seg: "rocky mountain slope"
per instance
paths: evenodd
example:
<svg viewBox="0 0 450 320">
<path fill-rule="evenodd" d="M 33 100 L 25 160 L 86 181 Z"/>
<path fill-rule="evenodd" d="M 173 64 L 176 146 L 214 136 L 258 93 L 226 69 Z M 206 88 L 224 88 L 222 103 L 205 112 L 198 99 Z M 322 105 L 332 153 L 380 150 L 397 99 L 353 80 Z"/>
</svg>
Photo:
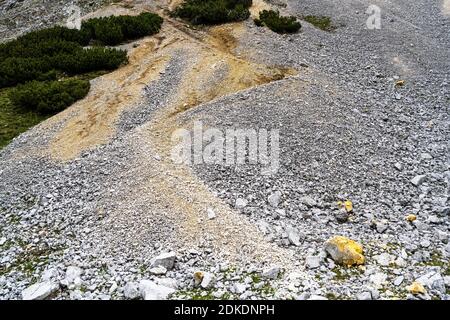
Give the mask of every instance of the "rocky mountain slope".
<svg viewBox="0 0 450 320">
<path fill-rule="evenodd" d="M 5 299 L 36 298 L 72 299 L 177 298 L 382 299 L 448 299 L 450 282 L 449 205 L 449 37 L 449 1 L 339 1 L 253 0 L 252 14 L 255 18 L 260 9 L 273 8 L 291 16 L 322 15 L 331 17 L 335 31 L 323 31 L 302 20 L 302 32 L 284 36 L 255 25 L 252 20 L 206 28 L 193 28 L 165 13 L 181 1 L 136 1 L 109 4 L 87 1 L 86 17 L 154 11 L 165 18 L 160 34 L 121 46 L 129 51 L 130 64 L 94 80 L 89 96 L 20 136 L 0 152 L 0 298 Z M 177 165 L 171 160 L 172 134 L 178 128 L 191 129 L 197 121 L 210 128 L 259 128 L 280 130 L 280 169 L 272 175 L 261 175 L 261 165 Z M 67 6 L 67 1 L 60 1 L 46 19 L 14 26 L 4 22 L 27 9 L 48 8 L 30 1 L 0 1 L 2 39 L 8 39 L 34 27 L 66 21 L 57 6 Z M 366 9 L 374 3 L 381 8 L 381 29 L 368 30 Z M 341 266 L 339 253 L 345 249 L 355 261 L 354 266 Z M 339 242 L 335 236 L 344 236 L 361 244 Z M 346 210 L 337 205 L 347 200 Z"/>
</svg>

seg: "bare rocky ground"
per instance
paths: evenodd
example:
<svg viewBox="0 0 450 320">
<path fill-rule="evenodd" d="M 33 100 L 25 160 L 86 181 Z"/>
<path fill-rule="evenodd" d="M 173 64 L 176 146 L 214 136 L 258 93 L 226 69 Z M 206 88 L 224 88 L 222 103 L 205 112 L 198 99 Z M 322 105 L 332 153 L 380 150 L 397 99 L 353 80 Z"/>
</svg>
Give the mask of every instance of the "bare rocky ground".
<svg viewBox="0 0 450 320">
<path fill-rule="evenodd" d="M 449 118 L 449 19 L 447 2 L 429 1 L 321 1 L 297 1 L 255 2 L 257 6 L 279 8 L 284 14 L 300 15 L 329 15 L 338 29 L 325 33 L 304 21 L 301 33 L 285 37 L 255 26 L 252 21 L 196 31 L 168 17 L 160 34 L 129 45 L 132 65 L 95 80 L 89 97 L 25 133 L 0 152 L 0 297 L 5 300 L 32 296 L 59 299 L 190 298 L 367 299 L 449 299 L 449 166 L 448 162 Z M 261 175 L 259 165 L 244 165 L 233 167 L 202 165 L 188 167 L 173 164 L 169 158 L 172 131 L 181 127 L 189 129 L 197 119 L 207 127 L 280 129 L 280 170 L 271 176 Z M 349 267 L 340 266 L 325 252 L 325 241 L 338 234 L 357 241 L 364 247 L 365 265 Z M 374 3 L 382 9 L 381 30 L 366 30 L 367 7 Z M 126 10 L 159 9 L 171 4 L 138 0 Z M 338 208 L 337 201 L 351 200 L 354 208 L 349 215 Z M 424 293 L 412 292 L 408 288 L 414 281 L 423 285 Z M 114 12 L 119 7 L 110 7 L 103 12 Z M 407 221 L 407 215 L 414 215 L 417 220 Z"/>
</svg>

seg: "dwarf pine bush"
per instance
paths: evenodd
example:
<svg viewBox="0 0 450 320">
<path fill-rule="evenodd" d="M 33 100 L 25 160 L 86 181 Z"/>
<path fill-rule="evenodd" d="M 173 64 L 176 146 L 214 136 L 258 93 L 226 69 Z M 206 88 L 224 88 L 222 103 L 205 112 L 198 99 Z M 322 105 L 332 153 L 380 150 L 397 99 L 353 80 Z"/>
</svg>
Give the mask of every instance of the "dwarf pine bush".
<svg viewBox="0 0 450 320">
<path fill-rule="evenodd" d="M 252 4 L 252 0 L 187 0 L 172 12 L 172 15 L 179 17 L 188 21 L 193 24 L 197 25 L 201 24 L 208 25 L 213 25 L 236 21 L 242 21 L 248 19 L 250 15 L 249 9 Z"/>
<path fill-rule="evenodd" d="M 86 96 L 89 91 L 90 87 L 89 81 L 76 79 L 68 79 L 70 80 L 54 81 L 33 81 L 19 85 L 9 92 L 9 98 L 13 105 L 19 108 L 32 111 L 36 111 L 42 114 L 52 114 L 60 111 L 71 105 L 76 101 Z"/>
<path fill-rule="evenodd" d="M 280 16 L 280 13 L 277 11 L 269 10 L 264 10 L 259 13 L 259 19 L 255 19 L 254 21 L 257 26 L 266 26 L 273 31 L 279 33 L 294 33 L 298 31 L 301 27 L 300 21 L 299 23 L 296 18 L 292 16 Z"/>
</svg>

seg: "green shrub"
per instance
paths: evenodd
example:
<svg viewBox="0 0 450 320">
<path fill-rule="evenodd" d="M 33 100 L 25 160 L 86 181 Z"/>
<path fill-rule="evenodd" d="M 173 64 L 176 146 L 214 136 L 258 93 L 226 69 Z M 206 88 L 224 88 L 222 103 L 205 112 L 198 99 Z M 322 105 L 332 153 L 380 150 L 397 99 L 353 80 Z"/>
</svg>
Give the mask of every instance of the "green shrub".
<svg viewBox="0 0 450 320">
<path fill-rule="evenodd" d="M 187 0 L 173 11 L 172 15 L 179 17 L 186 20 L 195 25 L 203 24 L 208 25 L 212 25 L 236 21 L 242 21 L 248 19 L 250 15 L 248 8 L 252 6 L 252 0 Z"/>
<path fill-rule="evenodd" d="M 93 40 L 109 45 L 115 45 L 129 39 L 134 39 L 159 32 L 163 21 L 158 15 L 150 13 L 143 13 L 137 16 L 115 16 L 91 19 L 83 22 L 81 30 L 76 30 L 58 26 L 31 32 L 14 40 L 0 45 L 0 88 L 11 86 L 33 80 L 55 80 L 59 74 L 64 73 L 72 75 L 101 70 L 114 70 L 127 61 L 127 56 L 125 51 L 95 47 L 87 49 L 82 48 Z"/>
<path fill-rule="evenodd" d="M 64 109 L 72 104 L 76 101 L 85 97 L 89 91 L 90 87 L 89 81 L 84 80 L 70 79 L 71 80 L 55 81 L 44 81 L 46 82 L 33 81 L 16 87 L 9 92 L 9 98 L 14 106 L 21 108 L 25 110 L 36 111 L 42 114 L 50 114 L 58 112 Z"/>
<path fill-rule="evenodd" d="M 65 55 L 65 54 L 58 55 L 50 58 L 52 66 L 56 69 L 71 75 L 75 75 L 94 71 L 105 70 L 113 70 L 118 68 L 123 63 L 127 62 L 127 55 L 126 51 L 100 47 L 95 47 L 87 49 L 83 49 L 72 54 Z"/>
<path fill-rule="evenodd" d="M 270 11 L 264 10 L 259 13 L 259 19 L 255 19 L 254 21 L 257 26 L 266 26 L 273 31 L 279 33 L 296 33 L 301 27 L 301 25 L 294 16 L 280 16 L 279 12 L 271 10 Z"/>
<path fill-rule="evenodd" d="M 70 29 L 66 27 L 58 26 L 53 27 L 30 32 L 18 38 L 17 41 L 30 43 L 33 42 L 39 42 L 49 40 L 60 40 L 72 42 L 76 42 L 84 46 L 88 44 L 90 39 L 88 34 L 79 30 L 75 29 Z"/>
<path fill-rule="evenodd" d="M 14 40 L 0 44 L 0 59 L 4 59 L 8 57 L 35 57 L 41 55 L 40 51 L 50 52 L 56 52 L 69 50 L 77 46 L 84 46 L 88 44 L 90 39 L 88 33 L 77 30 L 58 26 L 50 28 L 34 31 L 21 36 Z"/>
<path fill-rule="evenodd" d="M 45 40 L 38 42 L 16 42 L 12 44 L 6 43 L 0 51 L 0 58 L 5 59 L 10 57 L 23 58 L 29 58 L 55 55 L 61 53 L 70 53 L 80 49 L 81 48 L 80 44 L 63 40 L 57 39 L 51 40 Z"/>
<path fill-rule="evenodd" d="M 7 145 L 12 139 L 29 128 L 37 124 L 48 117 L 46 115 L 42 115 L 36 112 L 28 111 L 29 112 L 17 108 L 12 105 L 8 96 L 11 89 L 0 89 L 0 149 Z"/>
<path fill-rule="evenodd" d="M 33 80 L 54 80 L 59 73 L 64 73 L 73 75 L 102 70 L 113 70 L 117 68 L 122 64 L 127 62 L 127 55 L 126 51 L 100 47 L 95 47 L 87 49 L 80 47 L 72 52 L 66 52 L 62 51 L 52 55 L 46 55 L 36 58 L 26 58 L 14 57 L 6 59 L 0 63 L 0 88 L 4 87 L 11 86 Z"/>
<path fill-rule="evenodd" d="M 136 16 L 113 16 L 90 19 L 82 23 L 82 32 L 89 35 L 92 40 L 97 40 L 108 45 L 116 45 L 127 40 L 131 40 L 158 33 L 161 27 L 163 20 L 161 17 L 155 14 L 146 12 Z"/>
<path fill-rule="evenodd" d="M 334 28 L 331 22 L 331 18 L 326 16 L 318 16 L 308 15 L 303 18 L 304 20 L 318 28 L 325 31 L 332 31 Z"/>
<path fill-rule="evenodd" d="M 95 35 L 94 39 L 98 40 L 107 45 L 116 45 L 124 41 L 124 36 L 122 30 L 120 26 L 110 21 L 106 21 L 105 23 L 100 23 L 95 26 Z"/>
<path fill-rule="evenodd" d="M 52 70 L 53 67 L 48 59 L 30 58 L 16 58 L 8 58 L 0 62 L 0 87 L 4 87 L 11 86 L 28 81 L 35 79 L 41 78 L 47 73 Z"/>
</svg>

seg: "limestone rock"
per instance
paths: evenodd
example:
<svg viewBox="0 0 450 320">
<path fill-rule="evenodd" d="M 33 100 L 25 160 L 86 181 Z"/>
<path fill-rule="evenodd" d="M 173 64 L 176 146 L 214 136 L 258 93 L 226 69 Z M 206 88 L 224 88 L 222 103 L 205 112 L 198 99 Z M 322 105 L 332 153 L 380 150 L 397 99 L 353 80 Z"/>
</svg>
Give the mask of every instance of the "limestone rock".
<svg viewBox="0 0 450 320">
<path fill-rule="evenodd" d="M 151 265 L 153 268 L 161 266 L 169 270 L 173 268 L 175 263 L 176 255 L 174 252 L 166 252 L 168 253 L 163 253 L 154 258 L 151 262 Z"/>
<path fill-rule="evenodd" d="M 410 286 L 407 287 L 407 290 L 411 293 L 415 295 L 420 294 L 425 294 L 426 292 L 425 288 L 421 283 L 417 282 L 413 282 Z"/>
<path fill-rule="evenodd" d="M 213 287 L 214 287 L 216 281 L 215 277 L 212 273 L 206 272 L 205 272 L 203 276 L 203 278 L 201 284 L 200 284 L 202 288 L 206 289 L 210 289 Z"/>
<path fill-rule="evenodd" d="M 279 204 L 281 200 L 281 195 L 282 195 L 280 191 L 277 191 L 268 196 L 268 200 L 269 204 L 273 207 L 278 207 Z"/>
<path fill-rule="evenodd" d="M 286 230 L 287 236 L 288 234 L 288 239 L 290 243 L 296 246 L 299 246 L 300 244 L 300 235 L 297 229 L 296 229 L 292 227 L 287 227 Z"/>
<path fill-rule="evenodd" d="M 159 285 L 152 281 L 148 280 L 141 280 L 139 284 L 139 290 L 143 299 L 146 300 L 165 300 L 172 294 L 176 291 L 175 289 L 171 288 L 161 285 Z"/>
<path fill-rule="evenodd" d="M 167 273 L 167 269 L 163 266 L 156 266 L 158 267 L 154 267 L 149 270 L 150 273 L 154 275 L 163 275 Z"/>
<path fill-rule="evenodd" d="M 363 253 L 363 247 L 358 243 L 348 238 L 341 236 L 335 236 L 328 240 L 325 245 L 325 250 L 332 258 L 336 262 L 340 264 L 347 265 L 359 265 L 364 264 L 365 260 Z"/>
<path fill-rule="evenodd" d="M 124 294 L 125 298 L 133 300 L 139 298 L 140 294 L 138 284 L 134 282 L 129 282 L 125 285 L 124 290 Z"/>
<path fill-rule="evenodd" d="M 46 298 L 57 291 L 59 287 L 55 282 L 50 281 L 46 281 L 44 282 L 36 283 L 30 286 L 24 290 L 22 292 L 22 299 L 25 300 L 42 300 Z"/>
<path fill-rule="evenodd" d="M 247 206 L 248 202 L 246 199 L 242 198 L 238 198 L 237 200 L 236 198 L 235 206 L 236 208 L 241 209 Z"/>
<path fill-rule="evenodd" d="M 412 180 L 411 178 L 411 183 L 416 186 L 420 186 L 425 180 L 426 179 L 426 175 L 419 175 L 415 176 Z"/>
<path fill-rule="evenodd" d="M 278 276 L 280 272 L 280 268 L 276 266 L 274 266 L 263 270 L 262 275 L 263 278 L 270 279 L 276 279 Z"/>
</svg>

